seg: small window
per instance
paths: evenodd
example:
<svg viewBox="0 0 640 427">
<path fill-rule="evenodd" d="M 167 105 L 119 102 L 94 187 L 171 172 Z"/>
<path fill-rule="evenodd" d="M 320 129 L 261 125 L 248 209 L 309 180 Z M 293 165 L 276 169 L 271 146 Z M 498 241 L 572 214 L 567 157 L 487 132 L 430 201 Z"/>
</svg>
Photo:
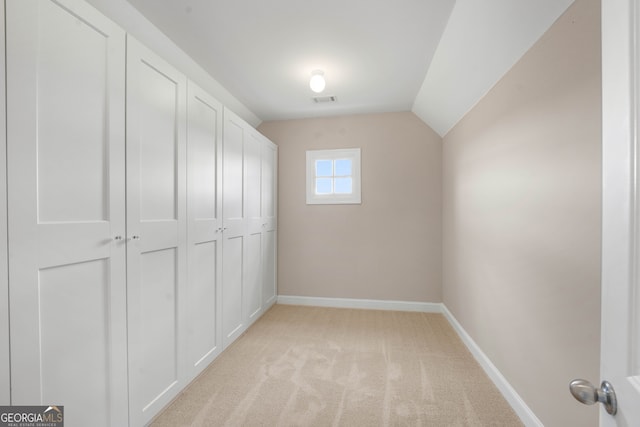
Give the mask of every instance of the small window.
<svg viewBox="0 0 640 427">
<path fill-rule="evenodd" d="M 307 204 L 361 204 L 360 169 L 360 149 L 338 149 L 336 150 L 315 150 L 306 152 L 307 182 Z"/>
</svg>

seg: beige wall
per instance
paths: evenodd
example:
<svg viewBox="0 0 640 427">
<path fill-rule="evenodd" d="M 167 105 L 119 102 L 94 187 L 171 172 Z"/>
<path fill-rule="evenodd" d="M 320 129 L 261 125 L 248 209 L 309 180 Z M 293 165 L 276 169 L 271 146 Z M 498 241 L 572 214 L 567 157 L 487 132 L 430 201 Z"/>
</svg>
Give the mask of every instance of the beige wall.
<svg viewBox="0 0 640 427">
<path fill-rule="evenodd" d="M 278 294 L 282 295 L 428 302 L 441 302 L 441 138 L 413 114 L 409 112 L 267 122 L 257 128 L 279 146 L 279 196 Z M 306 205 L 305 186 L 305 151 L 316 149 L 356 148 L 361 147 L 362 177 L 362 205 Z"/>
<path fill-rule="evenodd" d="M 443 152 L 443 287 L 445 304 L 540 419 L 547 426 L 596 426 L 598 408 L 579 405 L 568 393 L 568 383 L 577 376 L 599 382 L 601 199 L 601 144 L 600 3 L 596 0 L 578 0 L 522 59 L 444 139 Z"/>
</svg>

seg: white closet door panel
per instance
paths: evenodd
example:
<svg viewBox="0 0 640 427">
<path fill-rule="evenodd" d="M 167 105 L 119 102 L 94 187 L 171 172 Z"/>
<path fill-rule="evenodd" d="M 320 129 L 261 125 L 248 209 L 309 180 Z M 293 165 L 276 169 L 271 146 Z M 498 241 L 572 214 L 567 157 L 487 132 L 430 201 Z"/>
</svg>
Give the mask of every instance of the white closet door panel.
<svg viewBox="0 0 640 427">
<path fill-rule="evenodd" d="M 70 221 L 100 221 L 108 219 L 108 188 L 105 169 L 109 165 L 104 161 L 105 141 L 104 135 L 107 100 L 108 94 L 104 86 L 95 82 L 107 82 L 107 37 L 92 27 L 74 28 L 69 21 L 74 17 L 59 6 L 50 7 L 42 5 L 39 27 L 38 65 L 41 71 L 37 73 L 38 101 L 37 111 L 38 115 L 37 125 L 38 141 L 37 153 L 38 163 L 38 218 L 40 223 Z M 68 97 L 71 92 L 82 96 Z M 104 132 L 96 132 L 97 128 Z"/>
<path fill-rule="evenodd" d="M 237 236 L 239 237 L 225 238 L 223 245 L 223 291 L 222 295 L 223 299 L 223 344 L 225 348 L 242 333 L 244 329 L 242 299 L 243 293 L 244 259 L 244 236 Z"/>
<path fill-rule="evenodd" d="M 225 119 L 224 126 L 223 153 L 223 211 L 225 226 L 230 226 L 233 221 L 242 221 L 245 215 L 244 202 L 245 171 L 244 166 L 245 133 L 244 126 L 241 120 L 234 115 L 226 108 L 224 114 Z M 231 234 L 241 233 L 243 229 L 239 229 Z"/>
<path fill-rule="evenodd" d="M 262 234 L 259 230 L 258 233 L 250 234 L 247 239 L 247 269 L 245 301 L 245 312 L 247 315 L 249 324 L 256 320 L 262 312 Z"/>
<path fill-rule="evenodd" d="M 57 404 L 67 406 L 66 420 L 69 425 L 127 425 L 126 309 L 125 248 L 118 236 L 124 236 L 124 32 L 82 1 L 6 1 L 7 27 L 7 104 L 8 124 L 7 133 L 11 328 L 11 403 L 15 405 Z"/>
<path fill-rule="evenodd" d="M 262 146 L 263 151 L 262 156 L 262 215 L 269 223 L 267 226 L 268 229 L 275 229 L 276 225 L 277 199 L 277 154 L 278 156 L 277 146 L 265 138 L 264 142 Z"/>
<path fill-rule="evenodd" d="M 168 389 L 178 383 L 178 321 L 177 316 L 178 284 L 176 280 L 178 267 L 177 252 L 175 248 L 162 250 L 143 253 L 140 258 L 140 333 L 140 340 L 139 344 L 142 351 L 140 368 L 141 378 L 140 377 L 142 400 L 145 405 L 150 405 Z"/>
<path fill-rule="evenodd" d="M 180 102 L 178 88 L 182 82 L 163 72 L 141 59 L 137 64 L 138 84 L 135 88 L 137 97 L 141 101 L 138 105 L 138 137 L 139 163 L 137 164 L 140 182 L 139 189 L 140 218 L 144 221 L 163 220 L 172 220 L 177 218 L 177 201 L 176 197 L 178 182 L 176 174 L 178 143 L 177 139 L 179 120 L 178 102 Z"/>
<path fill-rule="evenodd" d="M 220 153 L 222 134 L 222 108 L 221 104 L 191 82 L 189 82 L 188 129 L 189 172 L 190 176 L 190 204 L 192 217 L 196 219 L 215 219 L 220 217 L 221 213 L 219 196 L 221 183 Z"/>
<path fill-rule="evenodd" d="M 98 402 L 108 402 L 110 397 L 110 378 L 112 371 L 109 360 L 109 315 L 108 310 L 109 266 L 106 258 L 93 261 L 41 269 L 39 273 L 40 338 L 42 373 L 42 402 L 74 402 L 65 412 L 69 424 L 83 420 L 74 416 L 77 404 L 79 408 L 90 408 L 93 416 L 99 419 L 110 419 L 109 406 Z M 60 351 L 74 356 L 60 359 Z M 85 388 L 88 383 L 92 385 L 90 394 Z M 77 392 L 85 389 L 84 393 Z"/>
<path fill-rule="evenodd" d="M 264 243 L 263 260 L 263 291 L 262 289 L 263 304 L 265 308 L 271 305 L 275 302 L 277 291 L 276 285 L 277 281 L 276 255 L 277 249 L 277 234 L 276 230 L 270 230 L 263 234 Z"/>
<path fill-rule="evenodd" d="M 246 123 L 231 111 L 225 108 L 224 113 L 223 142 L 223 255 L 223 290 L 222 294 L 223 314 L 223 344 L 225 348 L 246 329 L 244 303 L 247 255 L 246 232 L 246 199 L 247 171 L 245 167 L 246 133 Z"/>
<path fill-rule="evenodd" d="M 188 291 L 188 300 L 189 314 L 188 323 L 189 327 L 188 340 L 188 360 L 192 371 L 192 375 L 196 375 L 210 363 L 220 352 L 222 347 L 221 332 L 219 328 L 221 324 L 221 311 L 218 306 L 221 280 L 219 276 L 221 273 L 220 264 L 216 262 L 220 254 L 219 241 L 212 241 L 195 245 L 189 255 L 190 259 L 190 277 Z"/>
<path fill-rule="evenodd" d="M 257 131 L 251 129 L 251 132 L 248 132 L 247 139 L 245 159 L 245 165 L 247 172 L 247 192 L 246 196 L 247 216 L 250 222 L 249 228 L 252 232 L 256 226 L 258 232 L 261 226 L 262 208 L 262 192 L 261 188 L 262 172 L 262 141 Z"/>
<path fill-rule="evenodd" d="M 222 350 L 222 221 L 222 105 L 192 82 L 188 82 L 188 112 L 187 135 L 188 167 L 188 251 L 189 273 L 187 293 L 188 318 L 187 357 L 188 368 L 191 379 L 200 373 Z"/>
<path fill-rule="evenodd" d="M 262 312 L 262 261 L 262 221 L 261 206 L 262 202 L 261 193 L 262 167 L 262 136 L 254 129 L 247 125 L 244 164 L 246 171 L 246 187 L 245 197 L 247 229 L 246 236 L 247 246 L 246 273 L 244 299 L 244 306 L 247 325 L 257 319 Z"/>
<path fill-rule="evenodd" d="M 185 383 L 186 376 L 183 372 L 184 349 L 186 344 L 185 328 L 186 311 L 184 294 L 186 285 L 186 78 L 176 70 L 132 38 L 127 36 L 127 236 L 128 321 L 129 339 L 130 417 L 133 425 L 140 425 L 147 422 L 175 397 Z"/>
<path fill-rule="evenodd" d="M 262 147 L 263 151 L 262 156 L 262 191 L 263 249 L 263 307 L 266 308 L 276 302 L 277 288 L 277 179 L 277 146 L 265 138 Z"/>
<path fill-rule="evenodd" d="M 0 84 L 0 405 L 6 406 L 10 404 L 10 364 L 9 327 L 8 274 L 7 231 L 7 208 L 6 201 L 7 197 L 6 186 L 6 100 L 5 85 Z M 0 82 L 5 82 L 5 27 L 4 6 L 0 10 Z"/>
</svg>

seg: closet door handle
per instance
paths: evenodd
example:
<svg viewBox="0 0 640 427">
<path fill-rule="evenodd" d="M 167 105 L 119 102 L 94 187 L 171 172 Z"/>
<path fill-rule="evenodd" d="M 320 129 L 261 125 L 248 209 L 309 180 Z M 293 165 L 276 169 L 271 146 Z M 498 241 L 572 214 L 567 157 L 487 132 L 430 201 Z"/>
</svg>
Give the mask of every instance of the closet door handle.
<svg viewBox="0 0 640 427">
<path fill-rule="evenodd" d="M 123 240 L 123 237 L 119 235 L 118 235 L 113 238 L 115 241 L 119 241 Z"/>
<path fill-rule="evenodd" d="M 580 402 L 587 405 L 591 405 L 599 402 L 603 404 L 607 412 L 611 415 L 616 415 L 617 411 L 617 401 L 616 394 L 611 384 L 607 381 L 602 381 L 600 388 L 597 388 L 588 381 L 582 379 L 578 379 L 570 382 L 570 391 L 574 398 Z"/>
<path fill-rule="evenodd" d="M 133 235 L 131 238 L 131 240 L 139 240 L 140 238 L 141 237 L 137 235 Z"/>
</svg>

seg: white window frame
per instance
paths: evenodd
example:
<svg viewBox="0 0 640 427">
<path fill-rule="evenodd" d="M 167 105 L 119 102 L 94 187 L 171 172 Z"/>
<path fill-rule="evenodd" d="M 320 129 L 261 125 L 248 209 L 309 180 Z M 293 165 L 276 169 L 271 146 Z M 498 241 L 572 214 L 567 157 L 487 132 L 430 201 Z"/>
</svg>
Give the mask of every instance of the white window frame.
<svg viewBox="0 0 640 427">
<path fill-rule="evenodd" d="M 317 150 L 312 150 L 306 151 L 306 204 L 361 204 L 361 152 L 360 148 L 351 148 L 349 149 Z M 315 165 L 317 160 L 341 160 L 346 159 L 351 160 L 352 168 L 352 194 L 339 194 L 335 193 L 329 194 L 316 194 L 315 190 L 316 178 L 316 170 Z"/>
</svg>

